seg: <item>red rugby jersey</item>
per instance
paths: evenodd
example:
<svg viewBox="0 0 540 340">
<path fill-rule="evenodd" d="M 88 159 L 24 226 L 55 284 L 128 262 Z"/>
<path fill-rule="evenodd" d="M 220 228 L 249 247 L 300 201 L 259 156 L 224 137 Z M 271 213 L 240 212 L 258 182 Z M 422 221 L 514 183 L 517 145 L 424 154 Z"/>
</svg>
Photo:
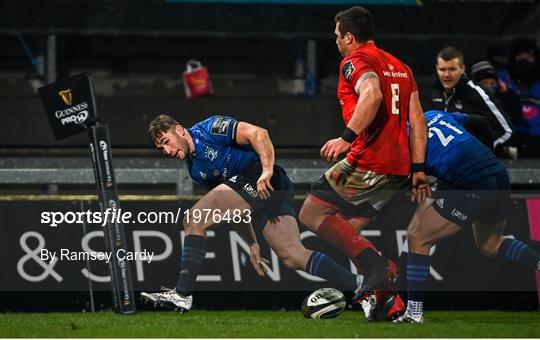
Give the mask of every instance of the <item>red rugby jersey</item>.
<svg viewBox="0 0 540 340">
<path fill-rule="evenodd" d="M 361 82 L 369 76 L 374 74 L 379 78 L 383 99 L 374 119 L 351 145 L 351 150 L 346 156 L 351 165 L 362 170 L 369 170 L 381 174 L 407 176 L 410 171 L 410 156 L 407 126 L 411 93 L 418 90 L 412 72 L 409 67 L 388 53 L 378 48 L 372 43 L 366 43 L 357 48 L 352 54 L 344 58 L 340 65 L 340 72 L 338 88 L 338 98 L 342 108 L 342 113 L 345 123 L 348 124 L 352 116 L 359 97 L 358 93 Z"/>
</svg>

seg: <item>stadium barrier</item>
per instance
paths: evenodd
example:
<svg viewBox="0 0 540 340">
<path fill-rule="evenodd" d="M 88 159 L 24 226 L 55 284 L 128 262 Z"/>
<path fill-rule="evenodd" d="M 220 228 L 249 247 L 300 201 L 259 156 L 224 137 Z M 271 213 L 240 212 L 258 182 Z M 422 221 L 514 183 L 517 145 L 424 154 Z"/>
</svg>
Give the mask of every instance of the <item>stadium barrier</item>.
<svg viewBox="0 0 540 340">
<path fill-rule="evenodd" d="M 42 158 L 19 158 L 8 157 L 0 159 L 0 184 L 19 185 L 41 184 L 46 185 L 94 185 L 95 181 L 91 161 L 87 158 L 48 157 Z M 172 159 L 156 158 L 132 158 L 115 158 L 115 173 L 118 184 L 132 184 L 149 187 L 160 184 L 169 185 L 175 185 L 175 193 L 181 195 L 190 195 L 194 193 L 194 186 L 184 164 Z M 308 185 L 317 180 L 328 167 L 327 163 L 321 160 L 305 158 L 294 158 L 290 159 L 279 159 L 275 162 L 284 167 L 292 181 L 297 185 Z M 503 161 L 507 168 L 512 184 L 523 186 L 530 189 L 536 185 L 540 184 L 540 158 L 530 160 L 519 160 Z"/>
</svg>

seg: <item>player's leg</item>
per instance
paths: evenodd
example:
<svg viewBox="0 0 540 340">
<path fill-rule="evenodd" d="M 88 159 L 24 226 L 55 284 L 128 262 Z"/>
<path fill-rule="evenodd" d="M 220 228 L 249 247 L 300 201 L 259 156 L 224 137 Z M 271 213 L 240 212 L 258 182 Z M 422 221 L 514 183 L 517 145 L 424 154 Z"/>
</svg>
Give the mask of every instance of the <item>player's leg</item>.
<svg viewBox="0 0 540 340">
<path fill-rule="evenodd" d="M 332 167 L 312 186 L 312 190 L 305 202 L 300 213 L 300 220 L 305 224 L 321 238 L 346 253 L 361 273 L 362 270 L 365 274 L 363 286 L 359 291 L 361 295 L 354 298 L 362 299 L 370 294 L 376 288 L 385 288 L 391 276 L 396 274 L 390 270 L 387 260 L 380 256 L 371 242 L 357 232 L 358 226 L 362 227 L 369 223 L 372 217 L 376 215 L 378 211 L 395 193 L 405 182 L 405 178 L 380 175 L 369 171 L 364 171 L 351 167 L 345 159 Z M 354 225 L 344 217 L 336 214 L 337 210 L 348 215 L 363 217 Z"/>
<path fill-rule="evenodd" d="M 383 268 L 383 275 L 387 277 L 387 260 L 379 255 L 375 247 L 368 239 L 361 235 L 358 231 L 370 222 L 372 218 L 366 217 L 359 217 L 355 219 L 355 225 L 344 216 L 336 213 L 336 209 L 327 202 L 310 193 L 306 199 L 300 212 L 300 220 L 313 232 L 320 238 L 326 242 L 343 251 L 351 260 L 356 267 L 359 273 L 372 272 L 376 268 Z"/>
<path fill-rule="evenodd" d="M 321 252 L 312 251 L 305 248 L 301 242 L 299 235 L 298 225 L 296 219 L 292 216 L 288 215 L 284 215 L 267 222 L 263 230 L 263 234 L 270 247 L 275 251 L 279 258 L 286 267 L 292 269 L 305 271 L 312 275 L 320 277 L 328 281 L 337 288 L 342 290 L 351 291 L 355 289 L 357 285 L 357 276 L 338 264 L 329 256 Z"/>
<path fill-rule="evenodd" d="M 540 254 L 529 247 L 522 241 L 503 237 L 503 233 L 510 197 L 510 185 L 507 172 L 503 171 L 495 175 L 491 178 L 491 187 L 498 190 L 485 190 L 482 194 L 490 199 L 490 206 L 482 212 L 473 226 L 473 229 L 477 246 L 483 253 L 489 256 L 495 256 L 510 261 L 516 262 L 524 266 L 533 270 L 540 270 Z"/>
<path fill-rule="evenodd" d="M 397 266 L 393 261 L 388 261 L 378 254 L 373 244 L 359 233 L 369 223 L 377 211 L 370 203 L 377 202 L 379 207 L 391 197 L 392 192 L 380 190 L 377 194 L 378 189 L 384 189 L 392 180 L 370 173 L 356 171 L 345 164 L 334 166 L 312 186 L 312 190 L 305 202 L 300 213 L 300 220 L 319 237 L 347 254 L 357 269 L 358 273 L 363 273 L 369 282 L 375 280 L 377 284 L 381 281 L 390 281 L 397 276 Z M 375 292 L 373 299 L 369 299 L 368 305 L 376 305 L 380 301 L 386 301 L 392 296 L 393 305 L 388 310 L 388 315 L 390 319 L 402 314 L 404 310 L 403 301 L 387 284 L 377 287 L 383 289 Z M 364 202 L 357 205 L 345 200 L 337 191 L 352 193 L 351 202 L 358 201 Z M 344 180 L 336 180 L 337 189 L 332 188 L 326 175 L 332 180 L 337 176 Z M 369 309 L 362 301 L 363 307 Z M 345 188 L 348 184 L 352 188 Z M 373 282 L 369 286 L 376 286 Z M 363 280 L 358 286 L 362 286 Z"/>
<path fill-rule="evenodd" d="M 191 309 L 192 301 L 192 295 L 197 276 L 204 260 L 206 253 L 207 244 L 206 235 L 206 230 L 213 226 L 234 210 L 241 210 L 239 211 L 251 210 L 251 208 L 244 198 L 227 185 L 221 184 L 209 192 L 204 196 L 190 209 L 188 214 L 184 217 L 183 224 L 186 233 L 182 249 L 181 261 L 179 278 L 174 290 L 162 293 L 141 293 L 143 297 L 155 303 L 165 305 L 177 309 L 183 312 Z M 211 211 L 207 216 L 206 211 Z"/>
<path fill-rule="evenodd" d="M 222 219 L 216 216 L 226 215 L 227 210 L 229 214 L 234 210 L 241 210 L 239 211 L 251 210 L 250 205 L 246 202 L 244 198 L 227 185 L 221 184 L 209 192 L 204 196 L 189 210 L 189 214 L 185 216 L 183 223 L 186 234 L 184 240 L 179 280 L 176 286 L 176 291 L 183 296 L 188 296 L 192 294 L 193 288 L 199 271 L 206 254 L 207 243 L 206 234 L 206 230 L 214 225 Z M 212 211 L 207 215 L 204 211 Z"/>
<path fill-rule="evenodd" d="M 367 269 L 375 266 L 381 262 L 384 266 L 386 260 L 378 261 L 380 257 L 377 253 L 374 245 L 367 239 L 357 232 L 371 221 L 371 217 L 355 217 L 354 224 L 347 218 L 343 215 L 337 214 L 338 208 L 313 194 L 309 194 L 304 203 L 299 214 L 300 220 L 303 224 L 320 238 L 326 242 L 343 251 L 350 258 L 357 268 L 360 273 Z"/>
<path fill-rule="evenodd" d="M 506 260 L 518 263 L 527 268 L 534 270 L 540 271 L 540 254 L 528 246 L 523 242 L 519 240 L 510 238 L 504 238 L 502 233 L 506 222 L 501 222 L 496 224 L 490 225 L 477 221 L 473 226 L 475 241 L 478 248 L 484 254 L 488 256 L 497 257 Z"/>
<path fill-rule="evenodd" d="M 429 252 L 432 246 L 444 239 L 460 231 L 462 228 L 443 217 L 433 208 L 430 200 L 419 205 L 408 227 L 407 234 L 407 238 L 409 250 L 407 257 L 407 309 L 404 315 L 396 321 L 401 322 L 423 322 L 423 307 L 425 286 L 430 272 L 430 261 Z"/>
</svg>

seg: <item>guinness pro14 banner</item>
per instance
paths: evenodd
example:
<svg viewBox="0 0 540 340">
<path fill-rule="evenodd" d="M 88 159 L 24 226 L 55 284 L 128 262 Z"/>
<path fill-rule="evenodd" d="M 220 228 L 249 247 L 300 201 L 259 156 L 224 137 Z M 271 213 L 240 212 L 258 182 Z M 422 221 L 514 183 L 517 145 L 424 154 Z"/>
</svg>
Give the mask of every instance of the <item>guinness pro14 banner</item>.
<svg viewBox="0 0 540 340">
<path fill-rule="evenodd" d="M 96 107 L 93 90 L 93 79 L 89 73 L 83 73 L 77 75 L 40 88 L 38 90 L 52 128 L 55 138 L 59 140 L 85 131 L 97 121 Z"/>
</svg>

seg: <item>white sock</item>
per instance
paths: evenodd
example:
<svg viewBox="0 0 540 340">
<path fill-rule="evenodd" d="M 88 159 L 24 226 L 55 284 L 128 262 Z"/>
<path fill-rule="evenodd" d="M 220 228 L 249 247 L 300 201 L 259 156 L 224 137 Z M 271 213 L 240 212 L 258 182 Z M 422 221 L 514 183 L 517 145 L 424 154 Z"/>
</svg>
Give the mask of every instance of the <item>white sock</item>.
<svg viewBox="0 0 540 340">
<path fill-rule="evenodd" d="M 418 318 L 422 316 L 423 312 L 423 301 L 413 301 L 409 300 L 407 303 L 407 309 L 406 313 L 416 318 Z"/>
</svg>

